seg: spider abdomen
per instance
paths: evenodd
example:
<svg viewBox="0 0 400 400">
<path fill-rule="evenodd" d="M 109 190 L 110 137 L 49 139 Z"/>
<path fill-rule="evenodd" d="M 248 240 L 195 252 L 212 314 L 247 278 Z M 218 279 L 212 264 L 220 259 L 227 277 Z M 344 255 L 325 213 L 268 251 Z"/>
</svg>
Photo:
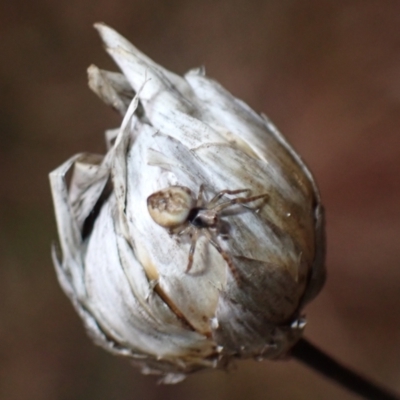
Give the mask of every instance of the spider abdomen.
<svg viewBox="0 0 400 400">
<path fill-rule="evenodd" d="M 187 220 L 190 213 L 193 209 L 194 201 L 191 191 L 187 187 L 175 185 L 157 192 L 147 198 L 148 210 L 151 216 L 156 223 L 166 228 L 174 228 L 183 225 Z"/>
</svg>

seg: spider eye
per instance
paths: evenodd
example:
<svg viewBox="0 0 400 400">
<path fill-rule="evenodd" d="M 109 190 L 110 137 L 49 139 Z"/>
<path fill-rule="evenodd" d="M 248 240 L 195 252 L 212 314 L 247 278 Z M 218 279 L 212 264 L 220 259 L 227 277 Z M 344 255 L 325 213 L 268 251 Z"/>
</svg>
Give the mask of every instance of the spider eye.
<svg viewBox="0 0 400 400">
<path fill-rule="evenodd" d="M 191 192 L 189 188 L 182 186 L 171 186 L 154 193 L 147 198 L 147 205 L 149 213 L 153 220 L 159 225 L 166 228 L 174 228 L 185 223 L 191 210 L 194 205 L 194 200 Z"/>
</svg>

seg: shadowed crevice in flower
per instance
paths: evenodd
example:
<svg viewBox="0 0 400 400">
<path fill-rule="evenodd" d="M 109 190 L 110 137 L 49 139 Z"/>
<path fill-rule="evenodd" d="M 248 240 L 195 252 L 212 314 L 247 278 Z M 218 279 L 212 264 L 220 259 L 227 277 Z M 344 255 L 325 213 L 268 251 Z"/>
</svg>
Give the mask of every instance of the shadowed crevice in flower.
<svg viewBox="0 0 400 400">
<path fill-rule="evenodd" d="M 89 215 L 85 218 L 82 229 L 82 240 L 84 240 L 89 236 L 92 231 L 95 222 L 104 203 L 110 195 L 112 191 L 112 183 L 109 179 L 104 187 L 102 192 L 99 197 Z"/>
</svg>

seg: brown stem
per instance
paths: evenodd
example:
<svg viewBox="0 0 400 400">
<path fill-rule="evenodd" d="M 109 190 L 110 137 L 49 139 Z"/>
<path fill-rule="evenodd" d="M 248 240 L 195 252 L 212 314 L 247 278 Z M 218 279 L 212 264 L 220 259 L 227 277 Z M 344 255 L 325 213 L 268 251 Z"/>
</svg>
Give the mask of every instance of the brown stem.
<svg viewBox="0 0 400 400">
<path fill-rule="evenodd" d="M 293 347 L 291 353 L 294 358 L 302 362 L 308 366 L 351 391 L 366 399 L 373 400 L 400 400 L 400 397 L 394 394 L 365 378 L 361 376 L 357 373 L 339 363 L 328 355 L 316 347 L 307 340 L 303 338 Z"/>
</svg>

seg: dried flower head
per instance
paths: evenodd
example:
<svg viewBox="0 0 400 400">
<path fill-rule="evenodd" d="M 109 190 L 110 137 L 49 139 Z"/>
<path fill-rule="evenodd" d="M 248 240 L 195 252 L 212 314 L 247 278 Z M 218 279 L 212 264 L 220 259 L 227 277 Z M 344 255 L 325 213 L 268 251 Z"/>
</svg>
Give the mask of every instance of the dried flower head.
<svg viewBox="0 0 400 400">
<path fill-rule="evenodd" d="M 156 64 L 125 39 L 104 24 L 96 24 L 108 52 L 122 70 L 122 74 L 100 70 L 94 66 L 89 67 L 89 86 L 106 103 L 122 114 L 121 128 L 105 132 L 109 150 L 104 157 L 87 154 L 74 156 L 50 174 L 61 252 L 52 251 L 59 280 L 95 341 L 111 352 L 128 357 L 146 373 L 161 374 L 164 382 L 177 382 L 190 372 L 204 368 L 224 368 L 234 359 L 252 357 L 274 359 L 284 357 L 301 336 L 305 322 L 300 310 L 320 291 L 325 277 L 323 212 L 318 191 L 312 176 L 300 158 L 267 118 L 259 115 L 206 76 L 203 69 L 190 71 L 182 78 Z"/>
</svg>

